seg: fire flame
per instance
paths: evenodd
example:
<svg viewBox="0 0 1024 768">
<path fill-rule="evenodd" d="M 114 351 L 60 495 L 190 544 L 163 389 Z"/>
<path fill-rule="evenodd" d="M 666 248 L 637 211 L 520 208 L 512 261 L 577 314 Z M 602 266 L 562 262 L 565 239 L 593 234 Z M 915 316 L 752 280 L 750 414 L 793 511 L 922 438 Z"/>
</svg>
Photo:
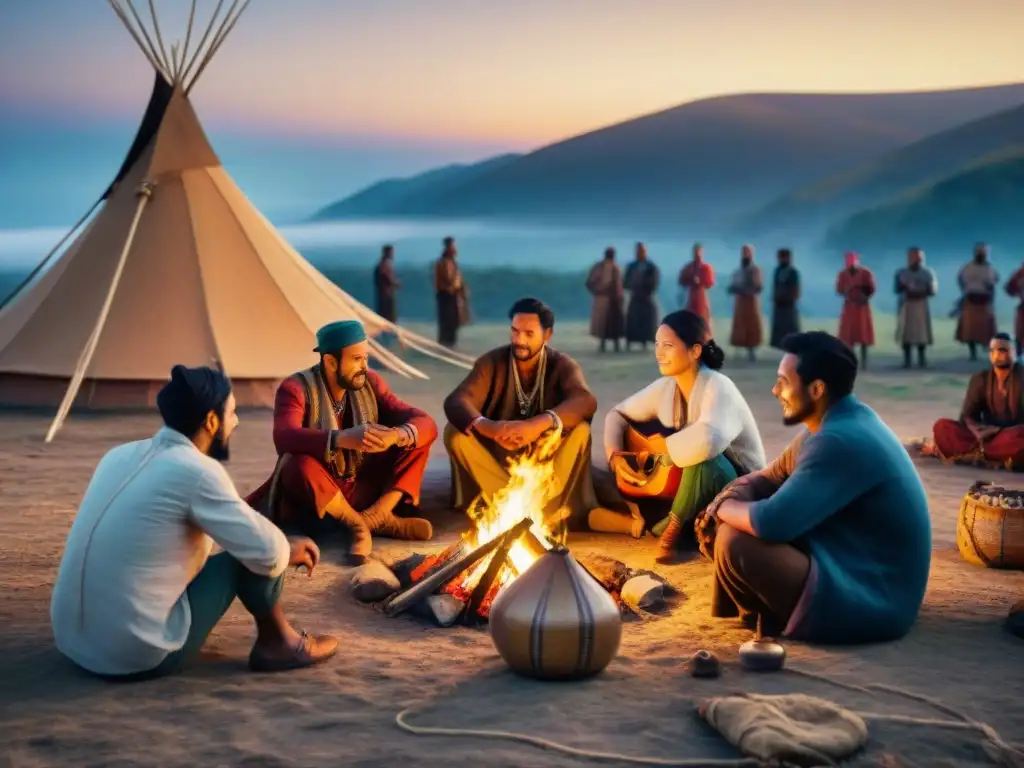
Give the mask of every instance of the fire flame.
<svg viewBox="0 0 1024 768">
<path fill-rule="evenodd" d="M 481 495 L 471 504 L 468 513 L 474 524 L 473 528 L 462 536 L 470 548 L 476 548 L 499 536 L 528 516 L 532 519 L 531 531 L 545 547 L 549 542 L 564 543 L 565 531 L 559 520 L 544 521 L 544 506 L 556 489 L 552 457 L 558 445 L 561 434 L 559 430 L 552 430 L 531 447 L 509 460 L 508 469 L 510 476 L 510 482 L 489 501 Z M 523 544 L 520 538 L 510 547 L 506 566 L 496 580 L 504 586 L 527 569 L 539 556 Z M 484 558 L 460 580 L 464 588 L 472 589 L 483 575 L 491 558 Z"/>
</svg>

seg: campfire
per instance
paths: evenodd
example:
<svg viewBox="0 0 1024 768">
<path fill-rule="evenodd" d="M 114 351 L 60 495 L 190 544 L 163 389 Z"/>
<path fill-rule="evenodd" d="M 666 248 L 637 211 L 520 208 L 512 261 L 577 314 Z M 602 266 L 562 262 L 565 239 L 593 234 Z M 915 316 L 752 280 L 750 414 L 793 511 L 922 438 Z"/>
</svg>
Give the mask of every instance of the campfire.
<svg viewBox="0 0 1024 768">
<path fill-rule="evenodd" d="M 567 531 L 565 517 L 559 513 L 545 520 L 544 507 L 556 480 L 551 459 L 559 437 L 555 432 L 533 448 L 511 459 L 508 467 L 510 478 L 509 484 L 492 498 L 477 497 L 468 511 L 472 526 L 459 541 L 437 554 L 415 556 L 391 565 L 394 588 L 383 604 L 385 615 L 396 616 L 410 609 L 425 614 L 444 627 L 456 623 L 479 624 L 487 621 L 492 603 L 499 593 L 550 549 L 566 542 Z M 635 572 L 611 558 L 591 557 L 579 561 L 612 595 L 621 606 L 624 600 L 635 613 L 643 613 L 655 598 L 660 601 L 665 583 L 650 574 Z M 632 593 L 623 586 L 628 580 L 635 584 Z"/>
<path fill-rule="evenodd" d="M 511 459 L 508 467 L 510 482 L 490 500 L 480 495 L 471 505 L 468 514 L 473 524 L 458 543 L 435 555 L 428 556 L 407 574 L 412 588 L 390 600 L 384 609 L 394 616 L 431 586 L 440 587 L 431 607 L 444 613 L 459 612 L 464 621 L 486 621 L 492 603 L 499 591 L 527 569 L 550 547 L 564 542 L 566 535 L 564 519 L 544 520 L 543 509 L 555 478 L 551 458 L 558 443 L 559 433 L 552 433 L 533 448 Z"/>
</svg>

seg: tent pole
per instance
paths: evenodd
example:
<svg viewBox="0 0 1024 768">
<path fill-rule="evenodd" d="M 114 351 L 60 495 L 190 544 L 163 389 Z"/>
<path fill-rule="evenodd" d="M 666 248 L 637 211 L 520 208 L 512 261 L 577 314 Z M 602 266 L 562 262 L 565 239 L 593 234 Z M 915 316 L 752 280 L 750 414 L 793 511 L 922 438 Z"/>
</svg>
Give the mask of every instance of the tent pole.
<svg viewBox="0 0 1024 768">
<path fill-rule="evenodd" d="M 251 0 L 246 0 L 240 9 L 231 17 L 239 0 L 234 0 L 223 22 L 211 42 L 198 68 L 185 87 L 185 94 L 189 94 L 197 81 L 224 41 L 248 6 Z"/>
<path fill-rule="evenodd" d="M 187 83 L 190 77 L 190 73 L 197 60 L 201 57 L 205 43 L 216 23 L 224 0 L 218 0 L 212 16 L 207 25 L 198 43 L 194 52 L 183 68 L 180 80 L 183 88 L 187 87 Z"/>
<path fill-rule="evenodd" d="M 159 46 L 159 50 L 162 55 L 163 60 L 168 66 L 173 78 L 174 75 L 175 65 L 172 57 L 169 57 L 163 41 L 159 26 L 158 19 L 153 0 L 149 0 L 149 7 L 151 14 L 155 36 Z"/>
<path fill-rule="evenodd" d="M 17 287 L 0 302 L 0 311 L 4 308 L 30 283 L 46 264 L 61 248 L 64 244 L 82 225 L 91 215 L 100 204 L 104 198 L 99 197 L 88 210 L 58 242 L 54 247 Z"/>
<path fill-rule="evenodd" d="M 167 73 L 168 80 L 170 75 L 169 65 L 161 59 L 160 52 L 150 37 L 144 24 L 135 9 L 131 0 L 124 0 L 125 4 L 135 20 L 143 37 L 151 50 L 154 58 L 161 63 L 162 70 Z"/>
<path fill-rule="evenodd" d="M 182 81 L 185 65 L 188 60 L 188 51 L 191 39 L 196 8 L 196 0 L 191 0 L 191 4 L 189 17 L 186 34 L 183 46 L 181 50 L 181 59 L 179 63 L 178 71 L 175 74 L 175 85 L 182 85 Z"/>
<path fill-rule="evenodd" d="M 153 183 L 144 180 L 137 190 L 138 204 L 122 251 L 95 325 L 83 349 L 62 402 L 45 438 L 45 443 L 50 443 L 62 425 L 75 399 L 96 348 L 112 304 L 142 213 L 153 192 Z"/>
</svg>

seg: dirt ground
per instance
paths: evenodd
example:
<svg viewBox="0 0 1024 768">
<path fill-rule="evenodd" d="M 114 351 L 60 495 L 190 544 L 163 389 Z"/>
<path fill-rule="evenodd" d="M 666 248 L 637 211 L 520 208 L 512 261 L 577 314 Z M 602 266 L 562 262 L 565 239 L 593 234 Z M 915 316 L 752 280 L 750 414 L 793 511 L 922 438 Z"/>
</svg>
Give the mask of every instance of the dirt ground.
<svg viewBox="0 0 1024 768">
<path fill-rule="evenodd" d="M 109 685 L 77 672 L 53 650 L 47 604 L 67 531 L 98 458 L 115 443 L 147 437 L 159 426 L 157 415 L 72 415 L 53 444 L 43 444 L 47 414 L 0 413 L 0 721 L 0 766 L 302 766 L 439 765 L 461 761 L 484 766 L 566 766 L 587 764 L 585 760 L 512 742 L 410 735 L 394 725 L 397 712 L 416 705 L 415 724 L 520 731 L 586 749 L 649 757 L 723 759 L 739 755 L 697 720 L 694 707 L 702 698 L 734 692 L 807 692 L 862 711 L 937 717 L 935 710 L 890 694 L 858 694 L 792 673 L 759 676 L 741 671 L 734 663 L 738 646 L 749 636 L 734 623 L 710 618 L 710 565 L 699 560 L 657 569 L 683 593 L 669 616 L 625 624 L 621 652 L 603 674 L 583 683 L 545 684 L 521 679 L 506 670 L 484 629 L 436 628 L 409 617 L 390 619 L 350 598 L 340 551 L 328 548 L 313 579 L 289 573 L 284 600 L 296 624 L 313 631 L 337 633 L 343 640 L 339 657 L 324 666 L 289 674 L 257 677 L 244 669 L 254 630 L 242 609 L 236 605 L 212 637 L 201 661 L 182 676 L 136 685 Z M 975 719 L 990 723 L 1006 739 L 1024 743 L 1024 645 L 999 626 L 1011 603 L 1024 597 L 1024 574 L 975 568 L 961 560 L 955 548 L 955 522 L 961 496 L 976 478 L 992 476 L 1013 484 L 1016 477 L 924 461 L 918 464 L 929 494 L 934 530 L 934 558 L 926 603 L 916 628 L 900 642 L 866 647 L 817 648 L 789 642 L 789 666 L 856 684 L 885 683 L 939 698 Z M 962 361 L 942 362 L 934 370 L 902 372 L 892 354 L 881 354 L 859 380 L 857 391 L 905 441 L 926 434 L 937 417 L 957 413 L 970 365 Z M 990 765 L 977 734 L 928 726 L 874 723 L 867 748 L 853 765 Z M 554 343 L 578 357 L 600 402 L 595 441 L 606 409 L 657 375 L 650 352 L 598 355 L 578 325 L 559 330 Z M 769 391 L 778 357 L 765 351 L 757 364 L 730 361 L 726 366 L 753 406 L 770 457 L 792 438 Z M 273 465 L 269 412 L 245 413 L 232 445 L 231 473 L 243 494 L 261 482 Z M 391 554 L 442 547 L 456 538 L 465 523 L 445 507 L 449 480 L 444 447 L 436 444 L 428 476 L 424 503 L 438 530 L 437 541 L 416 547 L 382 539 L 379 545 Z M 636 567 L 654 567 L 655 540 L 581 534 L 569 541 L 574 552 L 604 552 Z M 390 375 L 394 389 L 443 422 L 441 403 L 460 373 L 426 364 L 432 380 L 417 383 Z M 690 679 L 680 660 L 700 648 L 710 648 L 728 662 L 723 677 L 712 681 Z M 503 328 L 471 328 L 464 345 L 474 352 L 502 342 Z M 942 355 L 965 357 L 959 350 L 945 349 Z"/>
</svg>

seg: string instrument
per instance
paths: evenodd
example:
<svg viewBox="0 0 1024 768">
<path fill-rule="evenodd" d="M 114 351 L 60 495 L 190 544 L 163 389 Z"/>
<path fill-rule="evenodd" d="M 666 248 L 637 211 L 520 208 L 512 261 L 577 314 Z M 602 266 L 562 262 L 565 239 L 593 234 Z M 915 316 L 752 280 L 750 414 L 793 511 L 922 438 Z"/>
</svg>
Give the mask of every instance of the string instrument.
<svg viewBox="0 0 1024 768">
<path fill-rule="evenodd" d="M 616 473 L 616 482 L 619 492 L 627 497 L 673 499 L 679 487 L 683 470 L 671 462 L 664 436 L 660 434 L 646 435 L 631 425 L 627 425 L 623 450 L 615 453 L 625 458 L 632 470 L 646 478 L 640 486 L 627 482 Z"/>
</svg>

